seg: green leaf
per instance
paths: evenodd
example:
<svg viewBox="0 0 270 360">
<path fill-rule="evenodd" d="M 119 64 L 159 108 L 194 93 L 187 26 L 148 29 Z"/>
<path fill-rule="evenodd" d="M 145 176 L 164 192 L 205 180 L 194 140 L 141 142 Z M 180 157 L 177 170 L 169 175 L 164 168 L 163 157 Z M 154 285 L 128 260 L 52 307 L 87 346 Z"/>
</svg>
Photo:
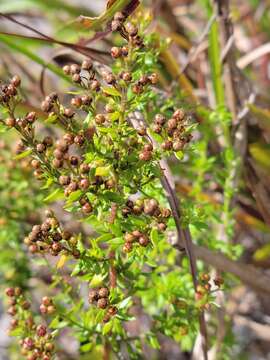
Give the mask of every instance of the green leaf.
<svg viewBox="0 0 270 360">
<path fill-rule="evenodd" d="M 108 176 L 110 172 L 110 166 L 107 166 L 103 167 L 97 167 L 95 171 L 95 175 L 98 176 Z"/>
<path fill-rule="evenodd" d="M 19 154 L 13 157 L 14 160 L 17 160 L 22 159 L 28 156 L 32 153 L 32 149 L 27 149 L 29 150 L 26 150 Z"/>
<path fill-rule="evenodd" d="M 116 88 L 112 87 L 104 87 L 103 90 L 105 93 L 109 95 L 121 97 L 122 96 L 121 94 Z"/>
<path fill-rule="evenodd" d="M 126 298 L 117 305 L 118 309 L 122 309 L 127 307 L 131 305 L 132 301 L 132 297 L 131 296 Z"/>
<path fill-rule="evenodd" d="M 108 334 L 111 330 L 113 325 L 113 323 L 114 322 L 110 321 L 104 325 L 102 330 L 102 334 L 104 335 Z"/>
<path fill-rule="evenodd" d="M 85 344 L 81 346 L 80 345 L 80 350 L 82 353 L 86 353 L 91 351 L 94 347 L 94 343 L 89 343 Z"/>
<path fill-rule="evenodd" d="M 64 198 L 64 194 L 63 190 L 62 190 L 58 188 L 59 189 L 56 189 L 43 200 L 44 202 L 49 203 L 59 200 Z"/>
<path fill-rule="evenodd" d="M 103 281 L 104 277 L 100 274 L 95 274 L 89 284 L 90 287 L 97 287 L 101 285 Z"/>
</svg>

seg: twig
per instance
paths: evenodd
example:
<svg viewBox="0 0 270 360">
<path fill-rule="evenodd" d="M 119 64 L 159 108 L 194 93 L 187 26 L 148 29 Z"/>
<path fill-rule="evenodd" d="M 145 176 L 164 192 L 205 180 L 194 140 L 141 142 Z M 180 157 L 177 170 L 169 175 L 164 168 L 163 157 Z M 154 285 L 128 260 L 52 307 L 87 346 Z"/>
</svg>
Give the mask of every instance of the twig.
<svg viewBox="0 0 270 360">
<path fill-rule="evenodd" d="M 193 244 L 193 250 L 196 257 L 211 266 L 222 272 L 227 272 L 232 274 L 238 278 L 244 283 L 252 288 L 258 292 L 270 294 L 270 277 L 266 275 L 252 265 L 245 264 L 238 261 L 233 261 L 223 254 L 219 252 L 210 250 L 204 247 Z M 176 243 L 174 246 L 179 249 L 183 248 L 181 244 Z"/>
</svg>

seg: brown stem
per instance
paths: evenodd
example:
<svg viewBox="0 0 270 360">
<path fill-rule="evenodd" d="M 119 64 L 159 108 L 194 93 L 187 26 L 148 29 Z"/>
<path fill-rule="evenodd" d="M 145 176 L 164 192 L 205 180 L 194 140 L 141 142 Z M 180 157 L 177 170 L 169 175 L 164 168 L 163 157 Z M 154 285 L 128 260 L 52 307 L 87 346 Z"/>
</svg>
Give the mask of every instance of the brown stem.
<svg viewBox="0 0 270 360">
<path fill-rule="evenodd" d="M 181 249 L 183 244 L 189 260 L 191 273 L 195 292 L 197 287 L 197 274 L 196 259 L 193 248 L 193 245 L 189 228 L 183 229 L 181 223 L 181 216 L 178 199 L 167 178 L 164 172 L 161 178 L 162 185 L 165 190 L 167 198 L 171 208 L 173 217 L 176 225 L 177 233 L 178 237 L 177 241 Z M 200 330 L 203 342 L 203 352 L 204 360 L 208 360 L 207 349 L 207 333 L 206 324 L 204 316 L 204 312 L 202 311 L 199 316 Z"/>
</svg>

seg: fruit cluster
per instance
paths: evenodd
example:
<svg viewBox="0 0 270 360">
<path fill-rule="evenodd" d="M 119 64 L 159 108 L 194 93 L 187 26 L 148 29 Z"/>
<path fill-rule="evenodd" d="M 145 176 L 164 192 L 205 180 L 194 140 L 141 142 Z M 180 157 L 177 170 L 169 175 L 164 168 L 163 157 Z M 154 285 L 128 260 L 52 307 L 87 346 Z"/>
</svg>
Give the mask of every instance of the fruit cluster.
<svg viewBox="0 0 270 360">
<path fill-rule="evenodd" d="M 99 288 L 90 288 L 88 296 L 88 300 L 90 304 L 96 303 L 97 307 L 100 309 L 107 309 L 104 317 L 103 320 L 104 323 L 108 322 L 117 312 L 117 307 L 112 305 L 109 305 L 109 296 L 110 292 L 108 288 L 106 287 L 101 287 Z"/>
<path fill-rule="evenodd" d="M 70 232 L 63 230 L 60 226 L 59 222 L 54 215 L 52 211 L 48 210 L 46 213 L 47 216 L 44 222 L 40 225 L 34 225 L 31 231 L 28 236 L 24 238 L 24 243 L 28 246 L 30 253 L 36 253 L 49 252 L 52 256 L 57 256 L 61 253 L 69 254 L 77 258 L 80 256 L 80 252 L 76 248 L 77 243 L 77 239 Z"/>
<path fill-rule="evenodd" d="M 55 306 L 51 297 L 46 296 L 42 298 L 42 301 L 40 306 L 40 310 L 41 314 L 46 314 L 50 315 L 54 313 L 56 310 Z"/>
<path fill-rule="evenodd" d="M 168 151 L 172 150 L 177 152 L 183 149 L 187 143 L 189 143 L 192 138 L 191 134 L 186 132 L 186 128 L 188 123 L 186 114 L 183 109 L 177 109 L 173 114 L 171 118 L 167 120 L 165 116 L 158 114 L 154 117 L 154 121 L 152 127 L 153 132 L 157 133 L 157 134 L 161 135 L 164 141 L 161 145 L 161 147 L 164 151 Z"/>
<path fill-rule="evenodd" d="M 5 292 L 8 297 L 8 301 L 11 306 L 8 310 L 8 314 L 13 317 L 11 321 L 10 332 L 15 331 L 18 327 L 22 333 L 20 343 L 22 355 L 27 357 L 27 360 L 35 360 L 39 359 L 44 360 L 51 360 L 54 352 L 54 345 L 52 341 L 52 336 L 49 332 L 47 326 L 43 324 L 36 324 L 32 315 L 29 309 L 31 304 L 25 298 L 20 288 L 16 287 L 17 288 L 7 288 Z M 51 301 L 47 308 L 51 307 L 55 309 Z M 50 309 L 50 313 L 52 313 L 52 309 Z"/>
<path fill-rule="evenodd" d="M 89 290 L 88 299 L 90 304 L 96 303 L 98 308 L 103 309 L 107 308 L 109 301 L 109 295 L 110 293 L 108 288 L 106 287 L 102 287 L 98 288 L 93 288 Z"/>
</svg>

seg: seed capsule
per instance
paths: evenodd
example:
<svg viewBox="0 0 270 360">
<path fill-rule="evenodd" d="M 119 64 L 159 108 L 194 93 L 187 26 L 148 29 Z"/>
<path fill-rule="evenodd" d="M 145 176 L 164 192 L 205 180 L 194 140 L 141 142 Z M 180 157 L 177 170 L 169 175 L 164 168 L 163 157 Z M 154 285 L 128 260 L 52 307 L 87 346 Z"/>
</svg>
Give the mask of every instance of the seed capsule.
<svg viewBox="0 0 270 360">
<path fill-rule="evenodd" d="M 105 298 L 100 298 L 97 302 L 97 306 L 102 309 L 105 309 L 108 305 L 108 300 Z"/>
<path fill-rule="evenodd" d="M 86 59 L 88 60 L 84 60 L 82 63 L 82 64 L 81 68 L 84 70 L 87 70 L 88 71 L 92 69 L 93 65 L 92 61 L 90 59 Z"/>
</svg>

